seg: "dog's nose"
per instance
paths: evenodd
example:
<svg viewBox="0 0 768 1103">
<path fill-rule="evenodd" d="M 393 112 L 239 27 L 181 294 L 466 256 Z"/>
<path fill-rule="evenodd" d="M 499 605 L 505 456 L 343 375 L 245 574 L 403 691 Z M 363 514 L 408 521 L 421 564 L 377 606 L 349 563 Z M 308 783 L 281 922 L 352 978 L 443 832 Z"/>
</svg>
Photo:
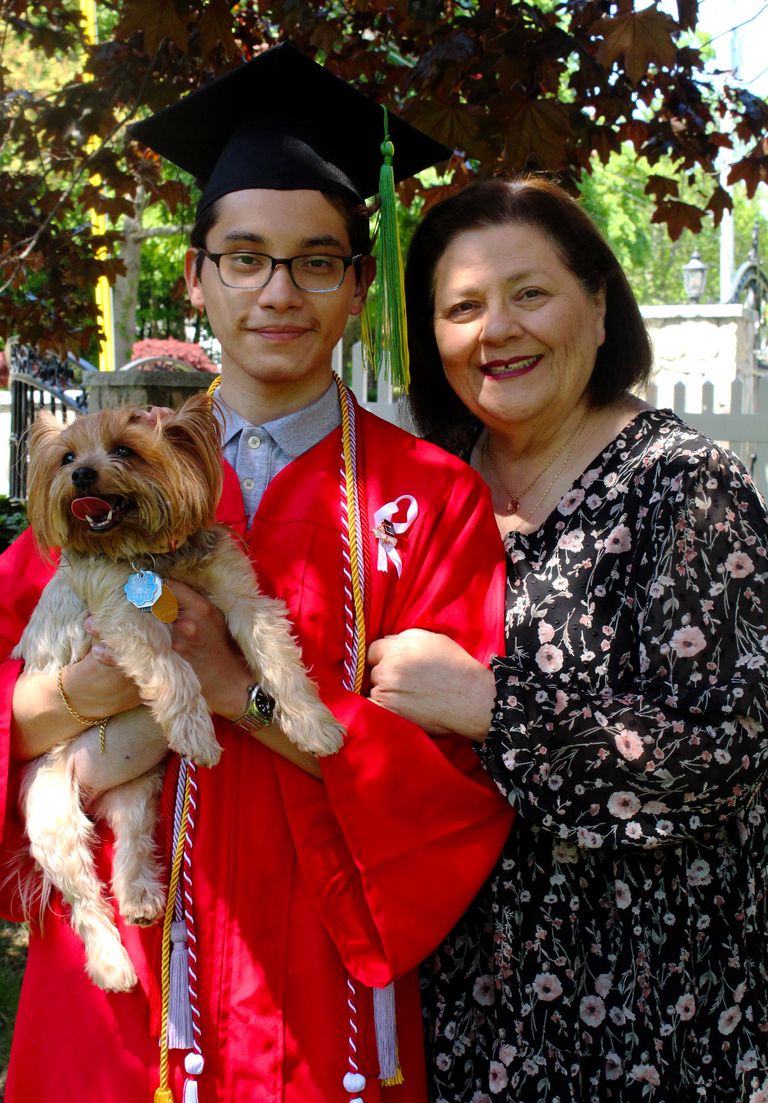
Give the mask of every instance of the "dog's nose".
<svg viewBox="0 0 768 1103">
<path fill-rule="evenodd" d="M 88 467 L 78 467 L 72 473 L 71 478 L 76 488 L 81 489 L 86 487 L 96 481 L 97 477 L 97 473 L 95 469 Z"/>
</svg>

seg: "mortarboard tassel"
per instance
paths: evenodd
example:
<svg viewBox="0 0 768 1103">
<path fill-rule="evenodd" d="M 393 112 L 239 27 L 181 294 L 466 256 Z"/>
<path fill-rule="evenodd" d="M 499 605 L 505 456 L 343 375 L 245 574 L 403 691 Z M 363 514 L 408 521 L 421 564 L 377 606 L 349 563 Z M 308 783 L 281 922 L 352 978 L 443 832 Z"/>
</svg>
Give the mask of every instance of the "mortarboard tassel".
<svg viewBox="0 0 768 1103">
<path fill-rule="evenodd" d="M 388 115 L 384 106 L 384 141 L 381 146 L 383 161 L 380 172 L 379 188 L 380 206 L 374 251 L 377 261 L 379 279 L 374 293 L 370 298 L 362 319 L 362 337 L 370 367 L 376 377 L 383 370 L 385 375 L 398 389 L 407 390 L 410 382 L 409 371 L 403 264 L 398 231 L 396 191 L 393 167 L 394 146 L 389 138 Z"/>
</svg>

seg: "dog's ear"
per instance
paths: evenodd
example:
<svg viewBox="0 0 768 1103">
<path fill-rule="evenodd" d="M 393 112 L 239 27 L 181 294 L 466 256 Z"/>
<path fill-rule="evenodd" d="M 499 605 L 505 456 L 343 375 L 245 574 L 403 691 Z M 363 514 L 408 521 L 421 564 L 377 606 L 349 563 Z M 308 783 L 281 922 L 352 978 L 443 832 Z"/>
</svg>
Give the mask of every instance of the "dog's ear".
<svg viewBox="0 0 768 1103">
<path fill-rule="evenodd" d="M 29 460 L 27 481 L 28 503 L 28 518 L 39 548 L 44 558 L 50 559 L 49 547 L 61 543 L 61 533 L 57 530 L 50 495 L 53 478 L 61 463 L 59 443 L 61 435 L 67 426 L 48 411 L 40 411 L 27 433 Z"/>
<path fill-rule="evenodd" d="M 28 431 L 28 443 L 30 451 L 39 447 L 44 447 L 46 443 L 54 443 L 67 426 L 48 410 L 40 410 Z"/>
<path fill-rule="evenodd" d="M 221 439 L 221 428 L 212 410 L 211 399 L 205 394 L 197 394 L 186 400 L 179 410 L 161 419 L 159 424 L 163 434 L 176 450 L 188 456 L 197 469 L 201 470 L 216 502 L 220 496 L 222 479 L 220 459 Z"/>
</svg>

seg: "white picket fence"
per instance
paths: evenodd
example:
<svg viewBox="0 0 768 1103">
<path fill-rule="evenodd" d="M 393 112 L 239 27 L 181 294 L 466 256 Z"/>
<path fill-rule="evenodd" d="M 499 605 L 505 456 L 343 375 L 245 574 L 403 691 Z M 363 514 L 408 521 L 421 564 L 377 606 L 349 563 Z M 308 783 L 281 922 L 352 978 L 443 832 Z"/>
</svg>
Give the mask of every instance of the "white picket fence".
<svg viewBox="0 0 768 1103">
<path fill-rule="evenodd" d="M 730 389 L 730 407 L 729 411 L 715 410 L 715 388 L 711 382 L 704 383 L 699 394 L 694 393 L 681 382 L 674 385 L 673 411 L 684 421 L 711 439 L 726 446 L 736 453 L 747 468 L 764 498 L 768 499 L 768 378 L 759 376 L 754 390 L 747 390 L 739 380 L 732 382 Z M 656 405 L 656 388 L 653 384 L 648 388 L 647 399 L 651 404 Z"/>
</svg>

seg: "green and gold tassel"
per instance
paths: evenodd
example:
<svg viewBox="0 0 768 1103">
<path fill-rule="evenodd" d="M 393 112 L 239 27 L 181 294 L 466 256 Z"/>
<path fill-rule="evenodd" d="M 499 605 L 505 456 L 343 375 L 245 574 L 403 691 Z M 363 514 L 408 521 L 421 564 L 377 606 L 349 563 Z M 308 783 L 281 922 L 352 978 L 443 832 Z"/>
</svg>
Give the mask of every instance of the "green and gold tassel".
<svg viewBox="0 0 768 1103">
<path fill-rule="evenodd" d="M 375 292 L 370 298 L 362 319 L 362 339 L 368 362 L 368 369 L 378 376 L 382 371 L 397 389 L 407 390 L 409 383 L 409 370 L 403 263 L 398 232 L 396 194 L 393 166 L 394 147 L 389 137 L 387 108 L 382 108 L 384 113 L 384 140 L 380 148 L 383 156 L 379 185 L 380 206 L 374 250 L 379 278 Z"/>
</svg>

